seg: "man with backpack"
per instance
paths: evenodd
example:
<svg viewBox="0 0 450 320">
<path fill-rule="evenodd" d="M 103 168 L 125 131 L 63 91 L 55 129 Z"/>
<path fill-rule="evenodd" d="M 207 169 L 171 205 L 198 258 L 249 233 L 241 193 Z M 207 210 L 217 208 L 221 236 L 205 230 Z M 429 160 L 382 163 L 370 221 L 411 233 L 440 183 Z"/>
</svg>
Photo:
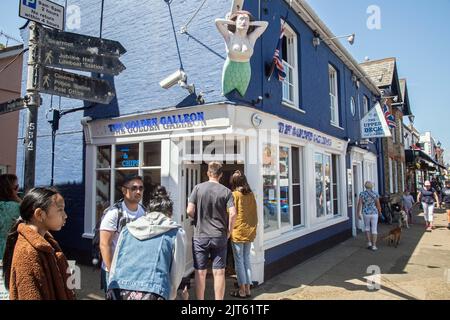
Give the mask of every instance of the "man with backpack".
<svg viewBox="0 0 450 320">
<path fill-rule="evenodd" d="M 140 203 L 144 192 L 143 178 L 137 175 L 131 175 L 133 176 L 128 176 L 124 179 L 121 190 L 123 194 L 123 199 L 107 210 L 103 216 L 99 227 L 100 241 L 99 245 L 102 259 L 103 260 L 101 274 L 102 279 L 101 284 L 101 289 L 107 290 L 107 283 L 114 253 L 120 232 L 125 225 L 145 215 L 145 209 Z"/>
</svg>

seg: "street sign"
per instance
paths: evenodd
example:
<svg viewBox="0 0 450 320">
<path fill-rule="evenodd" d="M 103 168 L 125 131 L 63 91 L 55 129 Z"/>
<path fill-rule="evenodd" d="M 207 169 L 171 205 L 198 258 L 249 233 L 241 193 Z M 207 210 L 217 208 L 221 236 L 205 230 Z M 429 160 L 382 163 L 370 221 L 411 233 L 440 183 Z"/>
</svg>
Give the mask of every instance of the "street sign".
<svg viewBox="0 0 450 320">
<path fill-rule="evenodd" d="M 26 107 L 23 98 L 20 98 L 13 100 L 3 103 L 0 104 L 0 114 L 12 112 L 20 110 L 25 108 Z"/>
<path fill-rule="evenodd" d="M 93 55 L 89 53 L 86 53 L 69 50 L 60 50 L 59 48 L 45 47 L 39 47 L 39 56 L 38 60 L 40 64 L 60 68 L 65 68 L 91 72 L 106 74 L 117 75 L 125 69 L 125 66 L 119 61 L 118 57 L 109 56 Z"/>
<path fill-rule="evenodd" d="M 41 92 L 76 99 L 96 102 L 102 104 L 109 104 L 116 94 L 107 81 L 84 76 L 55 69 L 43 67 L 41 67 L 39 74 L 39 89 Z"/>
<path fill-rule="evenodd" d="M 64 7 L 58 4 L 48 0 L 20 0 L 19 12 L 19 16 L 26 19 L 31 20 L 56 29 L 63 30 L 64 28 Z"/>
<path fill-rule="evenodd" d="M 117 56 L 118 57 L 126 52 L 125 48 L 117 41 L 73 33 L 67 32 L 62 32 L 57 30 L 39 27 L 39 43 L 53 48 L 58 48 L 62 50 L 69 50 L 99 55 Z"/>
</svg>

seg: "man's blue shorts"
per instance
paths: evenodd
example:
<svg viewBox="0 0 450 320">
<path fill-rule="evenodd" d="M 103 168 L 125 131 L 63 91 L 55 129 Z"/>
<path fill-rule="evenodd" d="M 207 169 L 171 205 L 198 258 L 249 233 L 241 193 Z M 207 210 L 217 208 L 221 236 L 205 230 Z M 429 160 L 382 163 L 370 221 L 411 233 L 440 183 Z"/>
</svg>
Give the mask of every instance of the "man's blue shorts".
<svg viewBox="0 0 450 320">
<path fill-rule="evenodd" d="M 212 262 L 212 269 L 225 269 L 226 265 L 227 247 L 227 237 L 213 237 L 211 238 L 193 238 L 192 243 L 192 247 L 194 267 L 197 270 L 206 270 L 208 266 L 208 259 L 211 258 Z"/>
</svg>

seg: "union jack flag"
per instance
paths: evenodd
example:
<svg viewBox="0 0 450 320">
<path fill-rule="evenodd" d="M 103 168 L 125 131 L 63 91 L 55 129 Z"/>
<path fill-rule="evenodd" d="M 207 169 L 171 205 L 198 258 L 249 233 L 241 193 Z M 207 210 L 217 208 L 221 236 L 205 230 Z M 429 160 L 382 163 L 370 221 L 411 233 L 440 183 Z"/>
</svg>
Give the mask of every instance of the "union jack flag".
<svg viewBox="0 0 450 320">
<path fill-rule="evenodd" d="M 284 36 L 284 28 L 282 28 L 275 52 L 273 58 L 273 60 L 270 74 L 269 79 L 269 81 L 276 67 L 279 81 L 284 81 L 286 75 L 281 57 L 280 57 L 282 45 L 282 41 Z"/>
<path fill-rule="evenodd" d="M 389 109 L 387 105 L 385 103 L 383 106 L 383 112 L 386 120 L 389 127 L 390 128 L 395 128 L 397 127 L 396 123 L 395 118 L 389 111 Z"/>
</svg>

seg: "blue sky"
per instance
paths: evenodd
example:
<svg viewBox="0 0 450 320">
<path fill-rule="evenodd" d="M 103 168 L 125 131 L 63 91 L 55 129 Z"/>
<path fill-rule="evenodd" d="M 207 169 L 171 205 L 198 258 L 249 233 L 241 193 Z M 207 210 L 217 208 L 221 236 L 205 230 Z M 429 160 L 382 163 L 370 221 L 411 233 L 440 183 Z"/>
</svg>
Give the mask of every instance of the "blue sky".
<svg viewBox="0 0 450 320">
<path fill-rule="evenodd" d="M 431 131 L 436 140 L 440 140 L 446 150 L 446 159 L 450 164 L 450 100 L 447 95 L 450 90 L 450 61 L 448 57 L 450 53 L 450 20 L 448 16 L 450 9 L 450 0 L 435 0 L 431 1 L 417 0 L 308 0 L 308 2 L 335 35 L 341 35 L 356 33 L 356 40 L 353 46 L 345 45 L 358 62 L 362 62 L 367 55 L 372 60 L 390 57 L 397 57 L 399 76 L 408 80 L 409 94 L 412 110 L 416 117 L 415 126 L 420 132 Z M 1 0 L 0 9 L 1 13 L 0 30 L 16 38 L 20 39 L 18 27 L 22 26 L 25 20 L 18 17 L 18 0 Z M 380 7 L 381 29 L 369 30 L 367 26 L 368 15 L 367 10 L 370 5 Z M 4 43 L 4 37 L 0 41 Z"/>
</svg>

